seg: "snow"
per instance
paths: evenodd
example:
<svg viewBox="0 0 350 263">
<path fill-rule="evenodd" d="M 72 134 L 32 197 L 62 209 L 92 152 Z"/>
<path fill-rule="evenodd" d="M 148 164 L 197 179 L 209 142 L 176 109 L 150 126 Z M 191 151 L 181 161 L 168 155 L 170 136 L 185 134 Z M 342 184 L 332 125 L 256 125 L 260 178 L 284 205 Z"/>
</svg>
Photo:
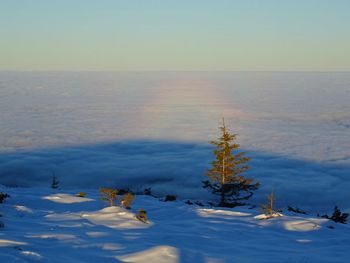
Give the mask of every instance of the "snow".
<svg viewBox="0 0 350 263">
<path fill-rule="evenodd" d="M 178 252 L 176 248 L 168 246 L 157 246 L 150 249 L 140 252 L 118 257 L 117 258 L 124 262 L 132 262 L 136 263 L 147 262 L 151 262 L 160 263 L 165 262 L 174 263 L 178 262 L 178 258 L 179 258 Z"/>
<path fill-rule="evenodd" d="M 113 207 L 108 207 L 93 213 L 85 213 L 81 214 L 81 217 L 85 218 L 91 222 L 97 225 L 102 225 L 108 227 L 120 229 L 131 229 L 136 228 L 134 229 L 141 228 L 150 227 L 150 223 L 146 225 L 144 223 L 135 220 L 135 215 L 132 213 L 120 207 L 115 206 Z"/>
<path fill-rule="evenodd" d="M 91 199 L 82 197 L 78 197 L 70 194 L 54 194 L 52 195 L 43 197 L 43 199 L 44 199 L 59 203 L 66 203 L 64 204 L 77 203 L 83 202 L 94 201 Z"/>
<path fill-rule="evenodd" d="M 217 262 L 304 262 L 315 263 L 326 262 L 345 263 L 350 261 L 349 253 L 350 227 L 346 224 L 337 224 L 325 218 L 319 218 L 314 215 L 302 215 L 285 212 L 278 217 L 262 220 L 258 208 L 240 207 L 232 209 L 187 205 L 184 201 L 164 202 L 150 196 L 137 195 L 130 211 L 117 206 L 108 207 L 106 203 L 100 200 L 98 189 L 55 190 L 47 188 L 2 188 L 12 196 L 0 205 L 0 210 L 3 215 L 0 219 L 6 226 L 0 230 L 0 262 L 73 262 Z M 144 224 L 135 218 L 135 214 L 141 207 L 147 211 L 150 223 Z M 71 202 L 75 192 L 83 190 L 87 193 L 88 202 Z M 47 197 L 59 196 L 62 202 L 58 202 L 55 198 L 47 199 Z"/>
</svg>

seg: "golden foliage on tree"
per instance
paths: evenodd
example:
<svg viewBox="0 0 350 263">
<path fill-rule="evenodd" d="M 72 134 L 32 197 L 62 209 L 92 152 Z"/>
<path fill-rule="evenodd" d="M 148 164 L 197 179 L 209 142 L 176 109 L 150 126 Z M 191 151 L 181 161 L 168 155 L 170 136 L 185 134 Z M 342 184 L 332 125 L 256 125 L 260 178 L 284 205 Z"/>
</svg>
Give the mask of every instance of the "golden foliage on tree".
<svg viewBox="0 0 350 263">
<path fill-rule="evenodd" d="M 211 168 L 205 173 L 209 180 L 203 182 L 203 187 L 209 189 L 212 193 L 220 196 L 220 201 L 219 206 L 231 206 L 242 205 L 241 201 L 249 199 L 253 195 L 253 191 L 259 187 L 259 182 L 253 182 L 253 180 L 240 175 L 250 168 L 246 163 L 251 159 L 246 157 L 244 152 L 239 152 L 240 145 L 236 142 L 237 134 L 230 133 L 229 129 L 226 126 L 224 119 L 222 125 L 219 128 L 222 135 L 217 139 L 210 142 L 215 147 L 214 152 L 215 159 L 211 164 Z"/>
<path fill-rule="evenodd" d="M 121 206 L 127 209 L 131 209 L 131 205 L 134 199 L 135 198 L 133 194 L 128 192 L 129 193 L 124 194 L 120 202 Z"/>
<path fill-rule="evenodd" d="M 274 208 L 275 204 L 275 198 L 274 191 L 272 191 L 267 197 L 267 202 L 261 206 L 261 208 L 263 212 L 266 216 L 273 216 L 273 215 L 275 212 Z"/>
<path fill-rule="evenodd" d="M 105 201 L 111 206 L 113 206 L 118 197 L 118 191 L 117 189 L 107 188 L 100 188 L 100 190 L 99 190 L 101 194 L 102 195 L 101 200 Z"/>
<path fill-rule="evenodd" d="M 142 222 L 145 223 L 147 223 L 147 212 L 143 209 L 139 209 L 138 213 L 136 214 L 136 218 Z"/>
</svg>

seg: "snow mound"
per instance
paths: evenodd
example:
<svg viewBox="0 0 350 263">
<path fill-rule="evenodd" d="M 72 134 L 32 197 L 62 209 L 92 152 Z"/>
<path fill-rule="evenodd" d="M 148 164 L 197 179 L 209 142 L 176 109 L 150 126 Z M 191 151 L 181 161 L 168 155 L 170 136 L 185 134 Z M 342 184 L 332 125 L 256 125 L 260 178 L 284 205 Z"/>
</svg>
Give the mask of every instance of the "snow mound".
<svg viewBox="0 0 350 263">
<path fill-rule="evenodd" d="M 210 209 L 198 209 L 197 211 L 200 216 L 207 217 L 217 217 L 228 216 L 245 217 L 249 216 L 252 214 L 241 212 L 224 210 Z"/>
<path fill-rule="evenodd" d="M 43 199 L 49 200 L 58 203 L 70 204 L 73 203 L 80 203 L 84 202 L 95 201 L 92 199 L 83 197 L 79 197 L 69 194 L 54 194 L 52 195 L 43 197 Z"/>
<path fill-rule="evenodd" d="M 276 212 L 270 215 L 262 214 L 261 214 L 254 217 L 256 219 L 257 219 L 261 220 L 274 218 L 283 216 L 283 214 Z"/>
<path fill-rule="evenodd" d="M 299 220 L 287 222 L 284 223 L 284 226 L 286 230 L 303 232 L 307 231 L 311 231 L 318 230 L 321 228 L 321 223 L 326 222 L 325 220 L 319 219 L 309 219 L 307 220 Z"/>
<path fill-rule="evenodd" d="M 342 263 L 349 262 L 349 253 L 350 227 L 346 224 L 336 224 L 327 219 L 311 217 L 307 215 L 296 216 L 287 212 L 282 216 L 265 220 L 256 219 L 259 211 L 245 207 L 237 207 L 233 209 L 223 208 L 218 209 L 185 204 L 179 200 L 175 202 L 160 202 L 157 198 L 137 195 L 132 210 L 127 210 L 118 206 L 104 207 L 106 203 L 99 201 L 100 195 L 98 190 L 87 190 L 89 197 L 95 202 L 79 202 L 73 205 L 48 201 L 44 197 L 50 196 L 51 189 L 11 188 L 4 191 L 12 196 L 0 206 L 4 228 L 0 230 L 0 262 L 47 262 L 56 263 L 101 262 L 105 263 L 126 262 L 150 262 L 155 263 L 170 262 L 219 262 L 223 263 L 236 262 L 279 262 L 301 262 L 317 263 L 324 262 Z M 143 207 L 151 221 L 148 225 L 136 220 L 134 212 Z M 67 192 L 55 196 L 72 198 Z M 29 216 L 26 212 L 27 208 L 32 211 Z"/>
<path fill-rule="evenodd" d="M 9 246 L 11 247 L 21 245 L 25 245 L 28 243 L 16 241 L 3 239 L 0 239 L 0 247 L 5 247 Z"/>
<path fill-rule="evenodd" d="M 145 224 L 136 219 L 135 214 L 123 208 L 115 206 L 111 206 L 113 207 L 108 207 L 93 213 L 83 213 L 80 217 L 84 218 L 97 225 L 101 225 L 112 228 L 121 229 L 144 228 L 150 227 L 152 225 L 151 223 Z"/>
<path fill-rule="evenodd" d="M 14 206 L 17 211 L 31 214 L 33 213 L 33 210 L 25 206 L 20 205 L 16 205 Z"/>
<path fill-rule="evenodd" d="M 43 257 L 39 254 L 35 252 L 29 251 L 22 251 L 21 254 L 24 258 L 30 261 L 40 261 L 42 258 Z"/>
<path fill-rule="evenodd" d="M 176 248 L 175 247 L 167 246 L 158 246 L 139 252 L 130 254 L 123 256 L 118 257 L 116 258 L 124 262 L 143 263 L 143 262 L 162 263 L 175 263 L 179 262 L 178 252 Z"/>
</svg>

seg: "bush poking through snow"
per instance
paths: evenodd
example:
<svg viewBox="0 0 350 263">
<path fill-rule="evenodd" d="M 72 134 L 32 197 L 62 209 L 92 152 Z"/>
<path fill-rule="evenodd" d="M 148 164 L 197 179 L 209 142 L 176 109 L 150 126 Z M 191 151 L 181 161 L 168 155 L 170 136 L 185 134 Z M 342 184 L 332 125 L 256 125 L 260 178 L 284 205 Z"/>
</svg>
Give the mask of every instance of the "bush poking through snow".
<svg viewBox="0 0 350 263">
<path fill-rule="evenodd" d="M 84 192 L 80 192 L 75 195 L 78 197 L 83 197 L 81 198 L 86 197 L 86 193 Z"/>
<path fill-rule="evenodd" d="M 147 223 L 147 212 L 143 209 L 139 209 L 138 213 L 136 214 L 136 218 L 142 222 L 145 223 Z"/>
<path fill-rule="evenodd" d="M 58 181 L 56 176 L 55 175 L 54 173 L 52 177 L 51 188 L 53 189 L 57 189 L 59 186 L 59 181 Z"/>
<path fill-rule="evenodd" d="M 7 199 L 5 198 L 9 198 L 11 196 L 6 193 L 0 192 L 0 203 L 2 203 Z"/>
<path fill-rule="evenodd" d="M 336 206 L 335 205 L 334 211 L 332 215 L 333 216 L 323 215 L 321 217 L 329 219 L 337 223 L 347 224 L 347 219 L 349 215 L 348 213 L 342 213 L 338 207 Z"/>
<path fill-rule="evenodd" d="M 101 199 L 102 200 L 107 202 L 110 206 L 114 206 L 116 201 L 118 197 L 117 194 L 118 194 L 118 190 L 117 189 L 107 188 L 100 188 L 99 192 L 100 192 L 102 196 Z"/>
<path fill-rule="evenodd" d="M 251 159 L 244 156 L 245 152 L 239 152 L 233 153 L 233 151 L 239 150 L 240 146 L 236 141 L 237 134 L 230 133 L 223 120 L 222 126 L 220 127 L 221 135 L 217 140 L 211 141 L 211 144 L 215 146 L 214 153 L 215 159 L 212 163 L 212 167 L 206 172 L 206 176 L 208 176 L 210 180 L 203 181 L 203 187 L 209 189 L 214 194 L 220 196 L 220 201 L 218 205 L 224 207 L 232 207 L 245 204 L 240 201 L 249 199 L 253 195 L 253 191 L 259 188 L 259 183 L 244 177 L 241 174 L 250 168 L 246 163 Z"/>
<path fill-rule="evenodd" d="M 131 209 L 131 205 L 135 197 L 132 193 L 127 193 L 125 194 L 124 194 L 120 202 L 121 206 L 127 209 Z"/>
<path fill-rule="evenodd" d="M 166 202 L 171 201 L 175 201 L 176 200 L 176 196 L 174 195 L 166 195 L 165 199 L 163 200 Z"/>
<path fill-rule="evenodd" d="M 2 192 L 0 192 L 0 203 L 3 203 L 4 202 L 6 198 L 11 197 L 7 194 Z M 0 221 L 0 228 L 4 228 L 4 223 Z M 0 214 L 0 217 L 2 217 L 2 214 Z"/>
<path fill-rule="evenodd" d="M 146 188 L 145 190 L 144 188 L 143 194 L 146 195 L 153 196 L 152 193 L 151 188 Z"/>
<path fill-rule="evenodd" d="M 304 211 L 299 209 L 298 207 L 294 208 L 290 206 L 288 206 L 287 210 L 291 212 L 301 214 L 306 214 L 304 215 L 308 214 Z"/>
<path fill-rule="evenodd" d="M 276 201 L 275 195 L 273 190 L 267 197 L 267 202 L 261 206 L 261 208 L 263 212 L 266 217 L 261 219 L 267 219 L 277 217 L 282 215 L 277 211 L 275 209 L 275 199 Z"/>
<path fill-rule="evenodd" d="M 261 205 L 261 208 L 264 214 L 268 216 L 272 216 L 273 215 L 275 211 L 274 210 L 275 196 L 273 190 L 267 197 L 267 202 L 265 204 Z"/>
</svg>

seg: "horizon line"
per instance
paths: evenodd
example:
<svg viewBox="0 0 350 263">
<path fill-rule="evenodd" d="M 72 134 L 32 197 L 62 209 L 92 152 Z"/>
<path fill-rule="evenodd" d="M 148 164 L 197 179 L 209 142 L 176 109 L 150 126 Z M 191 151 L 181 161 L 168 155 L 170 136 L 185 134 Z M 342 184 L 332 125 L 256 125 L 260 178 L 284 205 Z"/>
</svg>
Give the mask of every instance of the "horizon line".
<svg viewBox="0 0 350 263">
<path fill-rule="evenodd" d="M 94 72 L 99 73 L 107 72 L 130 73 L 176 73 L 176 72 L 181 73 L 191 72 L 216 73 L 235 73 L 233 72 L 240 73 L 350 73 L 350 70 L 112 70 L 114 69 L 109 70 L 105 70 L 83 69 L 37 69 L 33 70 L 19 69 L 0 69 L 0 72 L 15 72 L 32 73 L 39 72 L 37 73 L 44 72 L 74 72 Z"/>
</svg>

